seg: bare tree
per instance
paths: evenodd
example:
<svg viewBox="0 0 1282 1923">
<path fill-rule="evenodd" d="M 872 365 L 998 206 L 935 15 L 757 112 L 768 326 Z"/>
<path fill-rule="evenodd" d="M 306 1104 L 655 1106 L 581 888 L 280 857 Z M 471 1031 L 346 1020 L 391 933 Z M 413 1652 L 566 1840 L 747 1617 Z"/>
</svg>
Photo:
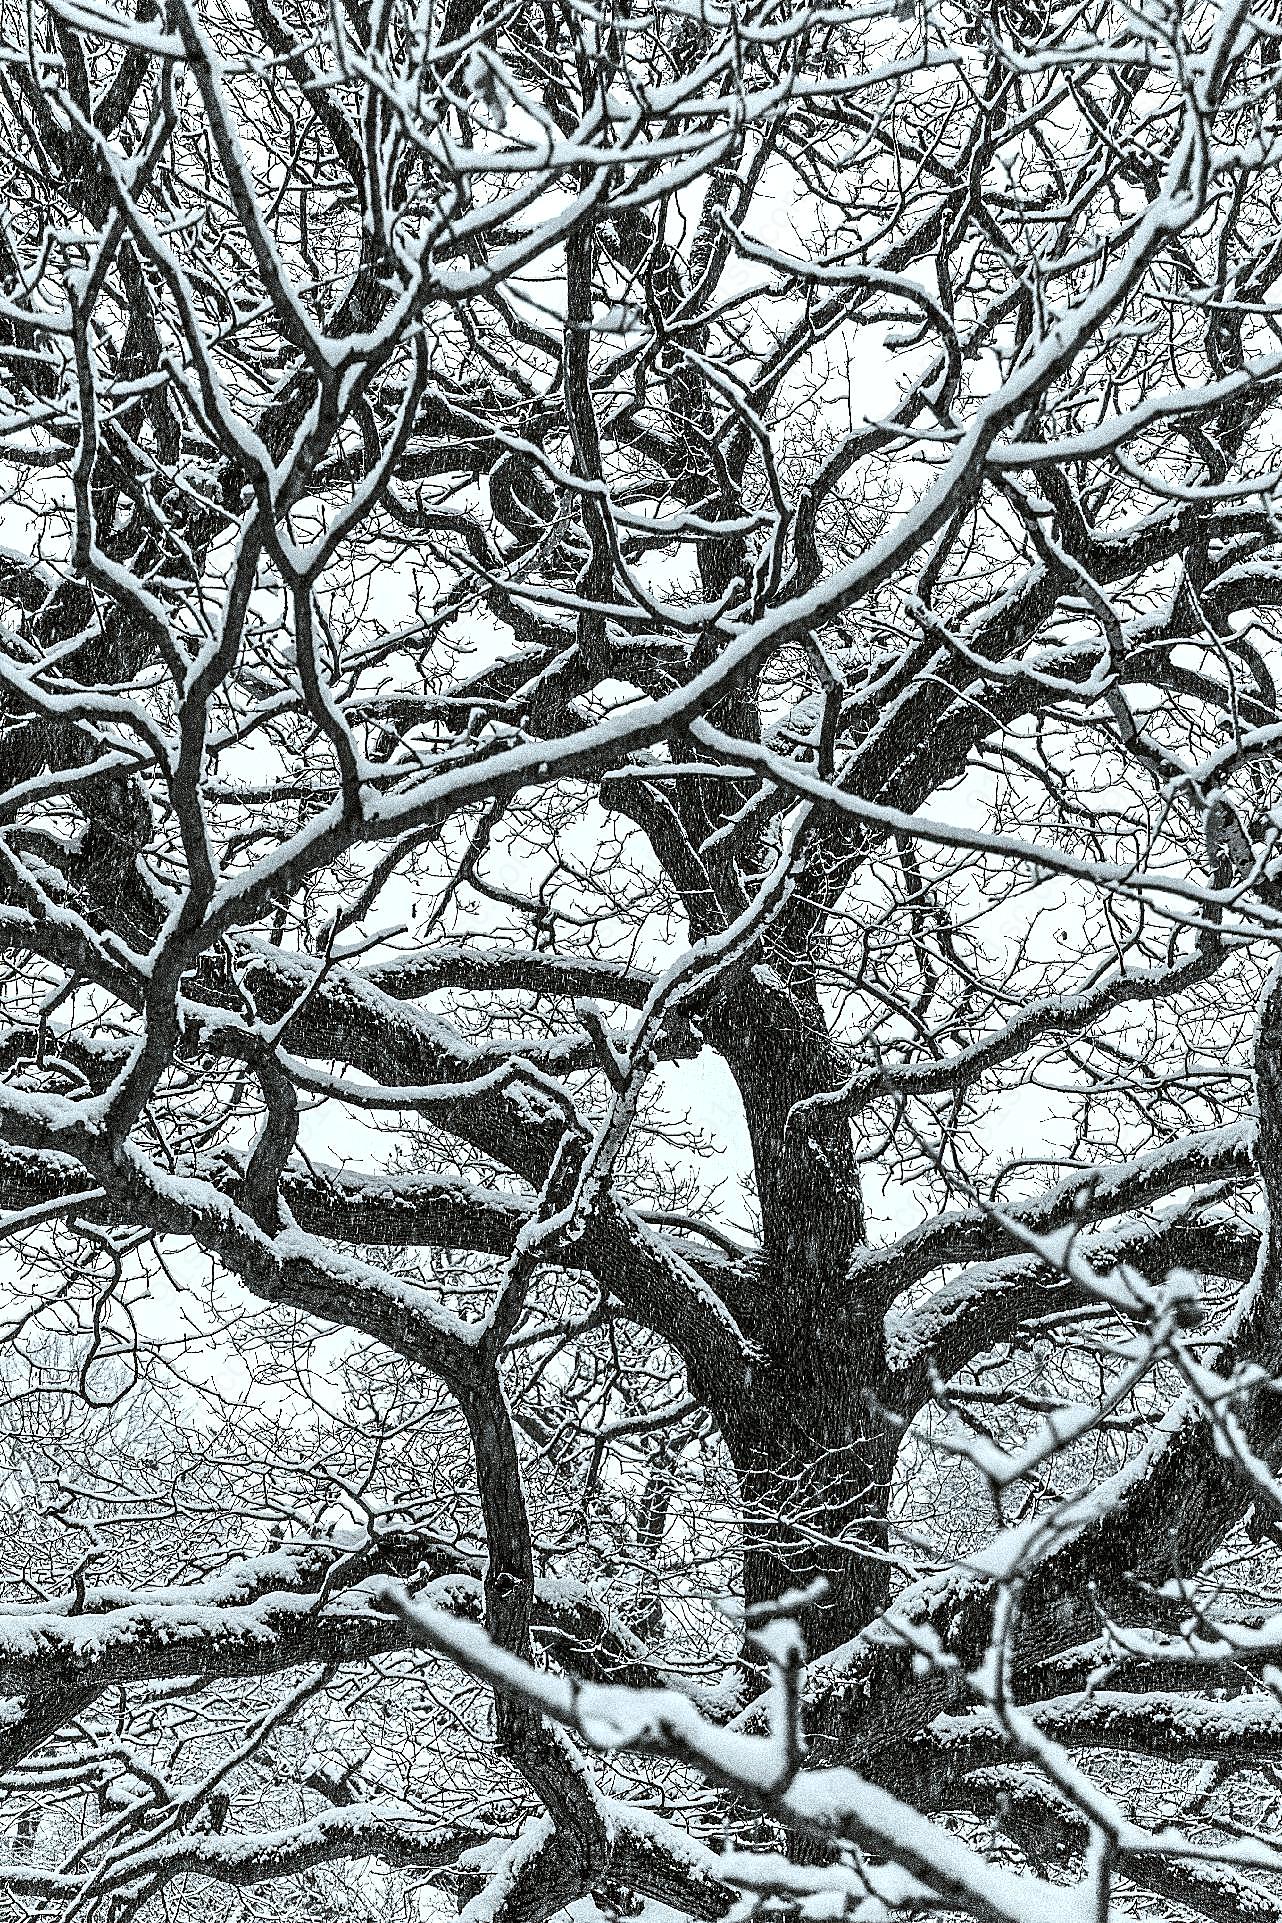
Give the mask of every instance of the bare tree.
<svg viewBox="0 0 1282 1923">
<path fill-rule="evenodd" d="M 1166 1910 L 1268 1923 L 1282 1915 L 1276 1800 L 1282 1752 L 1282 798 L 1282 410 L 1282 17 L 1276 5 L 938 0 L 143 1 L 1 4 L 0 802 L 3 1598 L 0 1602 L 0 1913 L 29 1917 L 422 1915 L 457 1900 L 473 1923 L 540 1923 L 576 1901 L 718 1919 L 741 1897 L 821 1916 L 932 1909 L 1012 1922 Z"/>
</svg>

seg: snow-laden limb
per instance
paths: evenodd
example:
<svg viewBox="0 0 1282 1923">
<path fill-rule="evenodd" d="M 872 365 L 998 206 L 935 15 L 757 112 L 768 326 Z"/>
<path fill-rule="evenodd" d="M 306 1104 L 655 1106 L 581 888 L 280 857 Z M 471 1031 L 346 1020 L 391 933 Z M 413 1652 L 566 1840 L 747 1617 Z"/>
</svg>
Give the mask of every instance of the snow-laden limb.
<svg viewBox="0 0 1282 1923">
<path fill-rule="evenodd" d="M 1134 1691 L 1099 1689 L 1088 1693 L 1049 1698 L 1023 1707 L 1044 1734 L 1067 1747 L 1169 1755 L 1200 1760 L 1273 1761 L 1282 1745 L 1282 1710 L 1272 1694 L 1251 1691 L 1227 1700 L 1202 1700 L 1193 1695 L 1161 1690 Z M 911 1747 L 924 1772 L 938 1770 L 956 1775 L 1009 1760 L 1009 1736 L 991 1709 L 939 1716 Z"/>
<path fill-rule="evenodd" d="M 828 1100 L 854 1114 L 879 1097 L 926 1096 L 969 1086 L 992 1068 L 1026 1052 L 1031 1045 L 1047 1035 L 1077 1032 L 1094 1024 L 1120 1006 L 1178 995 L 1182 988 L 1199 983 L 1215 972 L 1224 957 L 1218 943 L 1209 940 L 1189 959 L 1164 970 L 1133 976 L 1120 974 L 1079 991 L 1048 996 L 1027 1005 L 1007 1027 L 940 1060 L 900 1065 L 885 1061 L 853 1072 L 845 1088 Z"/>
<path fill-rule="evenodd" d="M 189 1676 L 269 1673 L 307 1662 L 339 1662 L 402 1646 L 403 1639 L 359 1608 L 318 1610 L 315 1595 L 271 1593 L 251 1603 L 220 1606 L 171 1602 L 155 1605 L 139 1603 L 85 1617 L 27 1615 L 6 1619 L 0 1634 L 0 1689 L 13 1699 L 35 1694 L 56 1684 L 71 1691 L 106 1688 L 117 1683 Z"/>
<path fill-rule="evenodd" d="M 1213 414 L 1245 392 L 1266 392 L 1282 375 L 1282 357 L 1272 354 L 1254 357 L 1217 381 L 1151 394 L 1135 407 L 1102 422 L 1087 433 L 1055 437 L 1051 440 L 1023 443 L 1006 440 L 986 458 L 994 469 L 1022 469 L 1074 460 L 1089 460 L 1115 449 L 1153 423 L 1187 414 Z"/>
<path fill-rule="evenodd" d="M 276 1830 L 258 1830 L 245 1834 L 181 1836 L 134 1849 L 125 1860 L 102 1878 L 0 1860 L 0 1873 L 9 1889 L 27 1899 L 72 1902 L 81 1896 L 145 1891 L 149 1900 L 176 1879 L 193 1876 L 241 1888 L 297 1875 L 326 1863 L 374 1859 L 391 1866 L 430 1871 L 449 1867 L 475 1842 L 475 1833 L 457 1825 L 433 1824 L 410 1811 L 372 1805 L 350 1805 Z"/>
<path fill-rule="evenodd" d="M 0 1613 L 0 1695 L 7 1699 L 0 1735 L 0 1755 L 8 1768 L 48 1738 L 50 1702 L 56 1728 L 73 1702 L 82 1709 L 110 1688 L 186 1677 L 225 1678 L 268 1676 L 308 1666 L 360 1664 L 407 1646 L 404 1631 L 386 1614 L 369 1611 L 365 1583 L 390 1571 L 413 1572 L 420 1591 L 465 1619 L 483 1613 L 484 1558 L 440 1543 L 430 1535 L 390 1527 L 374 1539 L 274 1551 L 245 1561 L 203 1582 L 131 1590 L 88 1586 L 44 1604 L 11 1605 Z M 662 1674 L 608 1596 L 586 1585 L 536 1582 L 530 1611 L 534 1635 L 573 1674 L 651 1687 Z"/>
<path fill-rule="evenodd" d="M 679 1909 L 684 1914 L 716 1923 L 733 1907 L 738 1891 L 745 1887 L 728 1876 L 725 1853 L 712 1850 L 669 1820 L 629 1803 L 616 1800 L 610 1806 L 612 1847 L 611 1868 L 625 1886 Z"/>
<path fill-rule="evenodd" d="M 902 1385 L 897 1394 L 907 1406 L 929 1393 L 929 1365 L 947 1380 L 984 1351 L 1014 1339 L 1021 1325 L 1074 1310 L 1099 1311 L 1099 1296 L 1079 1288 L 1060 1268 L 1031 1256 L 1010 1255 L 960 1271 L 914 1307 L 886 1312 L 887 1355 Z M 1170 1210 L 1156 1210 L 1139 1227 L 1081 1232 L 1075 1244 L 1085 1260 L 1101 1273 L 1124 1266 L 1144 1275 L 1178 1270 L 1248 1283 L 1255 1271 L 1260 1245 L 1259 1228 L 1178 1204 Z"/>
<path fill-rule="evenodd" d="M 386 960 L 365 965 L 360 972 L 384 993 L 411 1000 L 445 988 L 497 993 L 552 993 L 570 998 L 588 996 L 633 1007 L 642 1006 L 654 987 L 654 976 L 647 971 L 616 960 L 495 946 L 452 946 L 441 943 L 424 950 L 402 950 Z"/>
<path fill-rule="evenodd" d="M 864 1287 L 881 1296 L 892 1281 L 897 1292 L 944 1264 L 990 1262 L 1015 1250 L 1032 1248 L 1031 1238 L 1067 1233 L 1075 1237 L 1087 1226 L 1142 1210 L 1178 1192 L 1220 1182 L 1248 1183 L 1256 1178 L 1254 1127 L 1249 1121 L 1180 1140 L 1102 1170 L 1083 1169 L 1041 1193 L 1014 1201 L 939 1215 L 885 1247 L 861 1251 L 853 1269 Z"/>
</svg>

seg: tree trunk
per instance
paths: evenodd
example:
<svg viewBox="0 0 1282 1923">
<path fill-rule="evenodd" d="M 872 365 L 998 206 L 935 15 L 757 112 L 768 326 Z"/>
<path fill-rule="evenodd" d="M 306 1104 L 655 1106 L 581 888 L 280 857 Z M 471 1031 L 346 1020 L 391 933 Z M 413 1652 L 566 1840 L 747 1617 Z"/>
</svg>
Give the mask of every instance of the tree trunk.
<svg viewBox="0 0 1282 1923">
<path fill-rule="evenodd" d="M 823 1577 L 828 1596 L 804 1609 L 798 1619 L 812 1656 L 844 1643 L 884 1607 L 887 1596 L 885 1520 L 897 1438 L 879 1397 L 885 1366 L 881 1304 L 854 1297 L 849 1280 L 851 1260 L 864 1239 L 864 1212 L 849 1122 L 830 1097 L 843 1078 L 814 988 L 758 969 L 728 1002 L 718 1021 L 717 1044 L 732 1067 L 744 1102 L 762 1218 L 763 1265 L 735 1302 L 742 1328 L 759 1352 L 749 1390 L 718 1415 L 744 1501 L 744 1593 L 747 1604 L 766 1602 Z"/>
<path fill-rule="evenodd" d="M 804 1313 L 799 1304 L 753 1369 L 749 1392 L 723 1431 L 740 1483 L 744 1519 L 743 1578 L 746 1604 L 766 1602 L 822 1578 L 828 1587 L 824 1598 L 806 1606 L 798 1619 L 812 1657 L 847 1641 L 883 1608 L 888 1597 L 885 1522 L 897 1435 L 872 1390 L 880 1373 L 881 1345 L 849 1315 Z"/>
</svg>

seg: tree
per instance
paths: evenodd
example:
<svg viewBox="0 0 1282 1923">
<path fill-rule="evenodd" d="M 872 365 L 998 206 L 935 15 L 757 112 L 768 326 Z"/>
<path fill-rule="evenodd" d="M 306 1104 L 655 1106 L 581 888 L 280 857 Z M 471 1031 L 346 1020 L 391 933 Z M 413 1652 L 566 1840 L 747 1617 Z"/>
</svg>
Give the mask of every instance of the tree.
<svg viewBox="0 0 1282 1923">
<path fill-rule="evenodd" d="M 1282 1910 L 1274 1819 L 1282 1632 L 1282 1012 L 1279 788 L 1282 36 L 1276 6 L 879 0 L 549 0 L 546 5 L 51 0 L 2 12 L 0 859 L 5 1598 L 0 1618 L 2 1907 L 21 1917 L 420 1913 L 449 1896 L 476 1922 L 539 1923 L 576 1901 L 718 1918 L 743 1894 L 818 1914 L 936 1908 L 994 1920 L 1165 1907 L 1267 1923 Z"/>
</svg>

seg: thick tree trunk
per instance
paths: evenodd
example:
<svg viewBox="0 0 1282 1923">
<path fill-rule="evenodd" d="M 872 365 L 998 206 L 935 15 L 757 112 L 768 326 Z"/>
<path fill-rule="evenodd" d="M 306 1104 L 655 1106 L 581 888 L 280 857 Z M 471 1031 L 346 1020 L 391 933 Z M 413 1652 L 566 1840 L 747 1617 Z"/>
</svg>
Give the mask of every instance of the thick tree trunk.
<svg viewBox="0 0 1282 1923">
<path fill-rule="evenodd" d="M 728 1066 L 739 1090 L 752 1153 L 761 1224 L 761 1265 L 736 1279 L 730 1304 L 739 1328 L 757 1352 L 747 1381 L 722 1382 L 696 1367 L 691 1386 L 715 1418 L 738 1476 L 743 1504 L 743 1592 L 747 1604 L 766 1603 L 823 1578 L 827 1594 L 801 1611 L 800 1624 L 812 1656 L 840 1645 L 878 1614 L 886 1601 L 885 1521 L 896 1439 L 880 1403 L 886 1376 L 881 1304 L 851 1301 L 851 1261 L 866 1237 L 859 1167 L 849 1121 L 838 1097 L 848 1077 L 849 1059 L 833 1042 L 804 941 L 794 953 L 786 934 L 776 943 L 768 933 L 741 974 L 720 984 L 718 996 L 701 1013 L 706 1039 Z M 691 790 L 679 798 L 683 833 L 675 838 L 658 808 L 635 814 L 675 875 L 686 874 L 692 930 L 711 909 L 706 868 L 683 868 L 681 849 L 705 849 L 709 831 L 725 822 Z M 721 913 L 735 913 L 742 878 L 731 861 Z M 775 850 L 762 847 L 763 868 L 775 860 Z"/>
<path fill-rule="evenodd" d="M 798 1619 L 811 1656 L 823 1653 L 850 1639 L 883 1608 L 888 1597 L 885 1522 L 895 1450 L 895 1434 L 869 1391 L 877 1358 L 848 1352 L 849 1332 L 835 1320 L 829 1327 L 811 1325 L 754 1368 L 751 1390 L 736 1420 L 726 1426 L 727 1445 L 739 1477 L 744 1520 L 743 1577 L 745 1603 L 762 1603 L 823 1578 L 827 1594 L 801 1611 Z"/>
<path fill-rule="evenodd" d="M 748 1392 L 718 1416 L 740 1482 L 744 1509 L 744 1595 L 748 1604 L 766 1602 L 823 1577 L 828 1593 L 798 1618 L 812 1656 L 848 1640 L 883 1608 L 887 1595 L 885 1520 L 897 1440 L 879 1397 L 885 1371 L 881 1305 L 852 1297 L 850 1260 L 864 1239 L 864 1212 L 850 1125 L 831 1095 L 841 1086 L 845 1064 L 833 1051 L 814 986 L 759 968 L 718 1011 L 716 1042 L 735 1075 L 744 1102 L 761 1212 L 764 1262 L 735 1304 L 742 1326 L 759 1351 Z"/>
<path fill-rule="evenodd" d="M 761 1278 L 777 1315 L 788 1316 L 794 1303 L 815 1301 L 843 1287 L 851 1256 L 865 1236 L 862 1194 L 849 1121 L 832 1099 L 845 1078 L 846 1061 L 833 1049 L 817 995 L 774 981 L 772 971 L 763 968 L 730 997 L 707 1026 L 710 1038 L 728 1063 L 741 1095 L 752 1150 L 763 1238 L 771 1270 Z"/>
</svg>

